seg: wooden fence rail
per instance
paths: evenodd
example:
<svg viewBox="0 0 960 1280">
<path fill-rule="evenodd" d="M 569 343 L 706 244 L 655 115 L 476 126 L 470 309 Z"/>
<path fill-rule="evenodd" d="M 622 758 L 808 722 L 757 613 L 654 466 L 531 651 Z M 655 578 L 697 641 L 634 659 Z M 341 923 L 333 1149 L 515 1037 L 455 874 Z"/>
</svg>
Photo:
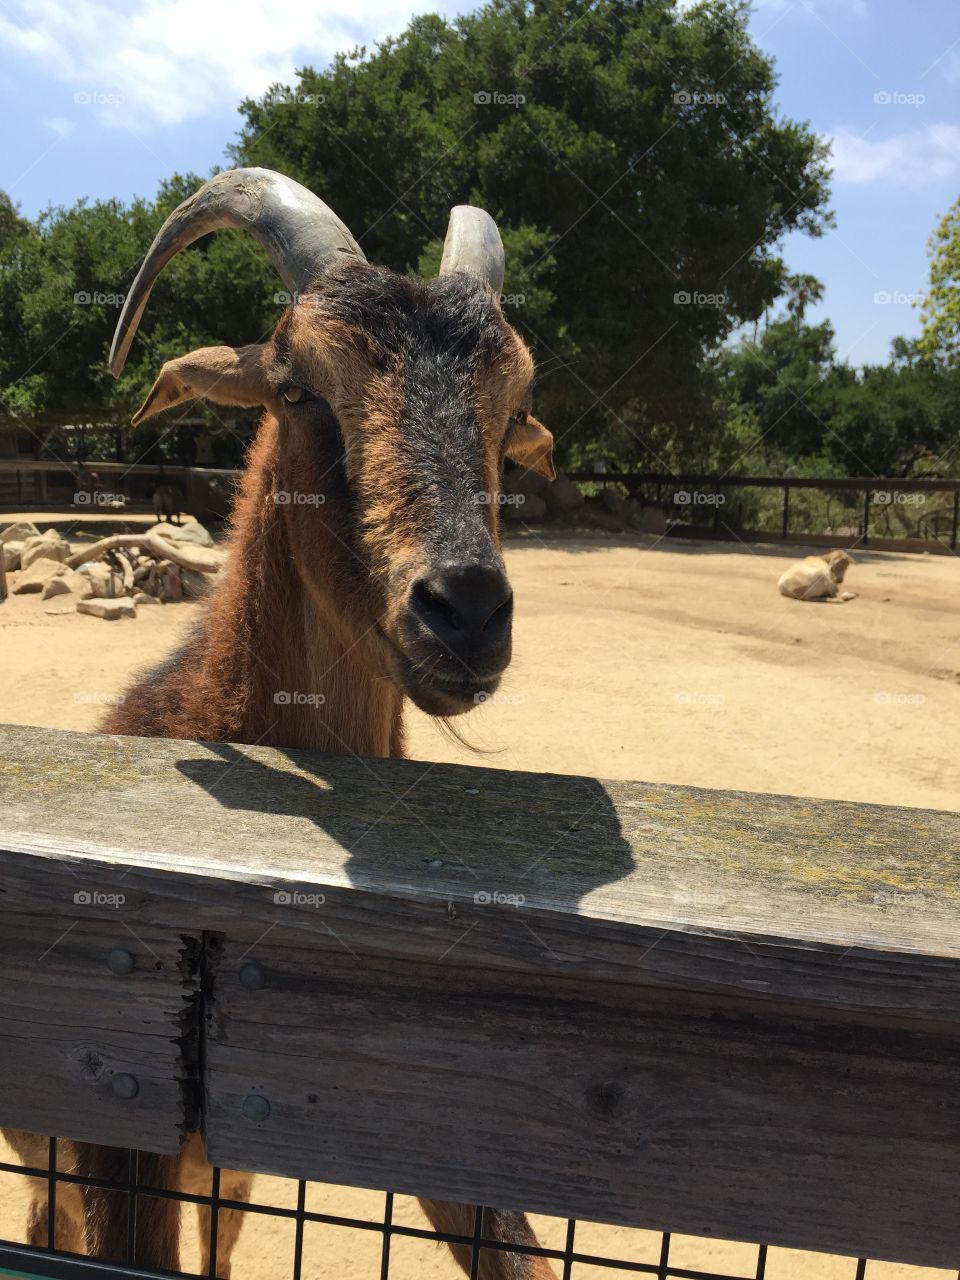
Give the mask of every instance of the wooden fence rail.
<svg viewBox="0 0 960 1280">
<path fill-rule="evenodd" d="M 960 1259 L 960 816 L 938 812 L 182 741 L 138 740 L 6 726 L 0 735 L 0 1124 L 115 1145 L 174 1152 L 187 1129 L 202 1128 L 210 1159 L 234 1167 L 647 1227 L 956 1268 Z"/>
</svg>

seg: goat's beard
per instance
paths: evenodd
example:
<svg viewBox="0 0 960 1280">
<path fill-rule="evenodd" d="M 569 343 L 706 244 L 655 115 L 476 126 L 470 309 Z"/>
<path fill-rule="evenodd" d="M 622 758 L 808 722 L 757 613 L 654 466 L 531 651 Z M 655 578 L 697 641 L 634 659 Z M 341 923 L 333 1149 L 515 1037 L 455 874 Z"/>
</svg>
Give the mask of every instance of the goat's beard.
<svg viewBox="0 0 960 1280">
<path fill-rule="evenodd" d="M 501 676 L 499 672 L 486 677 L 479 677 L 465 668 L 463 680 L 453 680 L 438 676 L 436 666 L 444 659 L 442 650 L 414 659 L 394 640 L 381 625 L 377 629 L 387 653 L 394 681 L 400 689 L 420 710 L 432 716 L 445 719 L 463 715 L 485 702 L 499 687 Z"/>
<path fill-rule="evenodd" d="M 407 686 L 403 689 L 418 708 L 431 716 L 445 720 L 464 715 L 473 710 L 495 692 L 500 680 L 496 679 L 483 688 L 461 696 L 452 694 L 445 689 L 427 688 L 421 686 L 414 688 Z"/>
</svg>

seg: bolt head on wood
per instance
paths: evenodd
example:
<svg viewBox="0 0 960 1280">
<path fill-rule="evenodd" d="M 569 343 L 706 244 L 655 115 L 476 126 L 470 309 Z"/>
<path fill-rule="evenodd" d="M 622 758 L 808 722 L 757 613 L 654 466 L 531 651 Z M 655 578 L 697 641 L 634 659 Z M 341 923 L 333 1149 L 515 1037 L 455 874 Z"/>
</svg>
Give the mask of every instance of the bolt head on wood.
<svg viewBox="0 0 960 1280">
<path fill-rule="evenodd" d="M 136 965 L 133 955 L 124 948 L 116 948 L 110 952 L 107 958 L 107 964 L 110 971 L 119 976 L 125 976 L 131 973 Z"/>
<path fill-rule="evenodd" d="M 124 1100 L 131 1100 L 139 1094 L 139 1084 L 135 1077 L 126 1073 L 118 1073 L 112 1080 L 111 1088 L 114 1096 Z"/>
<path fill-rule="evenodd" d="M 250 990 L 257 990 L 262 988 L 265 984 L 264 972 L 259 964 L 251 962 L 243 965 L 240 970 L 239 977 L 241 985 Z"/>
<path fill-rule="evenodd" d="M 263 1095 L 251 1094 L 246 1097 L 242 1105 L 242 1114 L 246 1119 L 257 1122 L 266 1120 L 269 1116 L 271 1108 L 269 1102 Z"/>
</svg>

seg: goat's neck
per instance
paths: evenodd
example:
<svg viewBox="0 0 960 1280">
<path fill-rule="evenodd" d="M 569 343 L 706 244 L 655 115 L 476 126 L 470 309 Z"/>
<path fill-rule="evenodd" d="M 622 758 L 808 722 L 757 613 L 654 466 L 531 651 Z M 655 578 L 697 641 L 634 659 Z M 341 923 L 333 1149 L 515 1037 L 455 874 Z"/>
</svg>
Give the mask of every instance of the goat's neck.
<svg viewBox="0 0 960 1280">
<path fill-rule="evenodd" d="M 277 487 L 274 456 L 253 457 L 234 515 L 229 568 L 211 609 L 207 634 L 218 639 L 226 653 L 210 654 L 228 681 L 240 677 L 239 731 L 245 741 L 362 755 L 402 755 L 402 695 L 394 683 L 376 672 L 375 637 L 353 635 L 334 610 L 314 597 L 301 578 L 291 550 L 283 510 L 272 500 Z"/>
</svg>

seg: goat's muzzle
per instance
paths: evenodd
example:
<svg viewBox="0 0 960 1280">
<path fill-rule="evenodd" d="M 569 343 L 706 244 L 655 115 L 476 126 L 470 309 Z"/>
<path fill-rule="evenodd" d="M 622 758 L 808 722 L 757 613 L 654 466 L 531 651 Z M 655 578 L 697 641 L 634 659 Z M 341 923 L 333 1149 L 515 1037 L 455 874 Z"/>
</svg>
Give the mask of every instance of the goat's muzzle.
<svg viewBox="0 0 960 1280">
<path fill-rule="evenodd" d="M 445 716 L 461 714 L 473 708 L 497 688 L 501 674 L 510 662 L 513 603 L 512 591 L 501 564 L 468 562 L 442 564 L 419 576 L 410 584 L 404 606 L 397 619 L 395 640 L 392 645 L 400 683 L 417 706 L 430 714 Z"/>
</svg>

